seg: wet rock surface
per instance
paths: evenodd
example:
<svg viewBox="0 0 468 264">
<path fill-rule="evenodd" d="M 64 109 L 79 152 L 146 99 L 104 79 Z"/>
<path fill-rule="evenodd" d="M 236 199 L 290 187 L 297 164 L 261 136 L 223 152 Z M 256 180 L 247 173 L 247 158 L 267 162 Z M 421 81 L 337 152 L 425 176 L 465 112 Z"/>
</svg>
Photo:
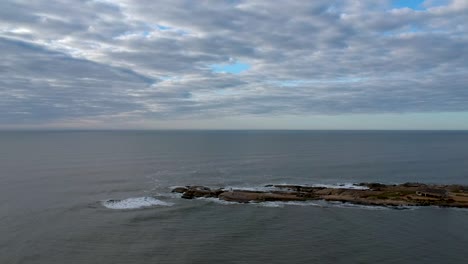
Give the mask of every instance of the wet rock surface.
<svg viewBox="0 0 468 264">
<path fill-rule="evenodd" d="M 221 189 L 211 189 L 207 187 L 201 186 L 190 186 L 182 193 L 182 198 L 187 199 L 199 198 L 201 197 L 208 198 L 213 197 L 217 197 L 224 191 Z"/>
<path fill-rule="evenodd" d="M 244 203 L 254 201 L 254 202 L 277 201 L 305 201 L 306 198 L 293 193 L 281 192 L 261 192 L 241 191 L 235 190 L 221 193 L 218 197 L 219 199 L 227 201 L 242 202 Z"/>
<path fill-rule="evenodd" d="M 287 202 L 292 201 L 322 200 L 343 202 L 363 205 L 384 206 L 435 206 L 468 208 L 468 186 L 458 185 L 431 185 L 419 183 L 408 183 L 387 185 L 379 183 L 359 183 L 349 187 L 344 186 L 328 187 L 319 187 L 300 185 L 266 185 L 268 190 L 256 191 L 236 189 L 211 188 L 203 186 L 196 186 L 176 187 L 172 191 L 178 193 L 182 193 L 182 198 L 187 199 L 202 198 L 216 198 L 226 201 L 243 203 L 256 202 L 279 201 Z"/>
</svg>

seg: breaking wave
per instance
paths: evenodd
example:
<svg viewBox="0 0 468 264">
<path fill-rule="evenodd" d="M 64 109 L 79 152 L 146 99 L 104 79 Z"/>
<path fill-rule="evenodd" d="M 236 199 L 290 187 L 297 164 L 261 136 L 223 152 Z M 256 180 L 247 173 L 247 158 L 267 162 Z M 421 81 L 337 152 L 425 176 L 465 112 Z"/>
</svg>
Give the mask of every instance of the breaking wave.
<svg viewBox="0 0 468 264">
<path fill-rule="evenodd" d="M 156 199 L 152 197 L 131 197 L 133 198 L 129 198 L 121 200 L 109 200 L 103 201 L 101 202 L 103 206 L 109 209 L 117 209 L 121 210 L 130 209 L 136 209 L 148 207 L 159 206 L 171 206 L 174 204 L 172 203 L 166 202 Z"/>
<path fill-rule="evenodd" d="M 315 187 L 321 187 L 337 189 L 349 189 L 362 190 L 366 190 L 370 189 L 366 186 L 361 186 L 351 183 L 343 183 L 341 184 L 314 184 L 310 186 Z"/>
<path fill-rule="evenodd" d="M 287 206 L 312 206 L 323 207 L 323 206 L 317 203 L 309 201 L 288 201 L 286 202 L 282 201 L 260 202 L 254 202 L 240 203 L 238 202 L 221 200 L 217 198 L 209 197 L 211 198 L 197 198 L 197 200 L 199 200 L 211 202 L 216 204 L 227 205 L 234 205 L 245 206 L 243 205 L 262 207 L 266 207 L 281 208 Z"/>
<path fill-rule="evenodd" d="M 366 186 L 361 186 L 356 184 L 350 183 L 325 184 L 318 183 L 316 184 L 300 184 L 284 183 L 279 184 L 272 184 L 261 186 L 235 186 L 237 185 L 221 187 L 224 190 L 229 190 L 252 191 L 259 191 L 264 192 L 275 191 L 279 189 L 275 185 L 279 186 L 284 185 L 312 187 L 319 187 L 335 189 L 343 189 L 366 190 L 370 189 Z M 184 187 L 182 186 L 172 186 L 171 189 L 178 187 Z M 217 188 L 216 186 L 212 188 Z"/>
<path fill-rule="evenodd" d="M 278 189 L 272 186 L 227 186 L 222 189 L 227 190 L 231 190 L 250 191 L 258 191 L 267 192 L 276 190 Z"/>
<path fill-rule="evenodd" d="M 250 203 L 248 204 L 264 207 L 277 207 L 281 208 L 287 206 L 308 206 L 323 207 L 323 206 L 317 203 L 308 201 L 299 201 L 281 202 L 278 201 L 274 202 L 266 202 L 254 203 Z"/>
</svg>

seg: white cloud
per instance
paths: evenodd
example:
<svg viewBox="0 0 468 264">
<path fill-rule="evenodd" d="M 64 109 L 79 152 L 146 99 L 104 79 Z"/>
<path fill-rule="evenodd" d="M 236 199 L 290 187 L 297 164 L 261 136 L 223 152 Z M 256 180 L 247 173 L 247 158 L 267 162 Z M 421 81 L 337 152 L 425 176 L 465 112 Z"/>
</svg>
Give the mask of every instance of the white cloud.
<svg viewBox="0 0 468 264">
<path fill-rule="evenodd" d="M 369 113 L 468 111 L 468 37 L 466 23 L 468 6 L 466 1 L 456 0 L 444 5 L 429 2 L 426 10 L 391 9 L 388 1 L 292 1 L 286 2 L 258 1 L 208 1 L 196 2 L 184 0 L 162 1 L 58 1 L 4 1 L 0 3 L 0 116 L 0 124 L 9 125 L 33 123 L 44 124 L 70 119 L 90 124 L 92 120 L 103 120 L 110 123 L 124 120 L 198 119 L 225 116 L 255 115 Z M 250 65 L 249 70 L 235 76 L 213 73 L 209 65 L 223 65 L 233 59 Z"/>
</svg>

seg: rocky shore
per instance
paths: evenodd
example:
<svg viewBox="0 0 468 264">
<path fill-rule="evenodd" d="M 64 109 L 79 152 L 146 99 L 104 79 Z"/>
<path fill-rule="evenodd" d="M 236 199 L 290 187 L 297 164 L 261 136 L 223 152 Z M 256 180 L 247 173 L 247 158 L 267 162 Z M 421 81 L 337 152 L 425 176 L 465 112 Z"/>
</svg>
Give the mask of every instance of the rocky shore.
<svg viewBox="0 0 468 264">
<path fill-rule="evenodd" d="M 183 199 L 206 198 L 215 198 L 226 201 L 244 203 L 252 202 L 281 201 L 300 201 L 317 200 L 334 201 L 364 205 L 397 207 L 400 206 L 434 206 L 449 207 L 468 208 L 468 186 L 458 185 L 429 185 L 421 183 L 407 183 L 396 185 L 388 185 L 377 183 L 359 183 L 351 186 L 323 187 L 318 187 L 298 185 L 269 185 L 265 186 L 265 190 L 257 191 L 237 189 L 213 188 L 202 186 L 187 186 L 174 188 L 171 192 L 181 193 Z"/>
</svg>

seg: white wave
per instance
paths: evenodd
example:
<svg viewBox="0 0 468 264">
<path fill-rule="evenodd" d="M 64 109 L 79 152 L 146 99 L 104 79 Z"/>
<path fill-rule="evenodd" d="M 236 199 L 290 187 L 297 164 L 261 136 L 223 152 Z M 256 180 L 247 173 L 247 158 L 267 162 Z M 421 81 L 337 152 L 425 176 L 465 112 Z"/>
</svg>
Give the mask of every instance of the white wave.
<svg viewBox="0 0 468 264">
<path fill-rule="evenodd" d="M 152 197 L 131 197 L 133 198 L 129 198 L 121 200 L 110 200 L 102 201 L 102 205 L 107 208 L 112 209 L 137 209 L 146 207 L 159 206 L 171 206 L 174 204 L 172 203 L 166 202 L 156 199 Z"/>
<path fill-rule="evenodd" d="M 278 189 L 272 186 L 271 187 L 259 186 L 248 186 L 250 187 L 242 186 L 227 186 L 222 189 L 228 191 L 231 190 L 248 191 L 252 191 L 267 192 L 276 190 Z"/>
<path fill-rule="evenodd" d="M 160 197 L 168 198 L 173 199 L 177 199 L 181 198 L 183 194 L 181 193 L 176 193 L 170 192 L 168 193 L 156 193 L 155 196 Z"/>
<path fill-rule="evenodd" d="M 362 190 L 366 190 L 370 189 L 366 186 L 360 186 L 356 184 L 352 183 L 338 183 L 334 184 L 314 183 L 307 184 L 299 183 L 277 183 L 270 187 L 251 187 L 251 189 L 257 190 L 266 190 L 270 191 L 271 190 L 275 190 L 275 189 L 274 185 L 279 186 L 294 186 L 315 187 L 319 187 L 335 189 L 349 189 Z M 250 189 L 245 187 L 244 187 L 244 189 Z"/>
<path fill-rule="evenodd" d="M 450 207 L 438 207 L 436 208 L 442 209 L 451 210 L 463 212 L 468 213 L 468 208 L 464 208 Z"/>
<path fill-rule="evenodd" d="M 284 185 L 300 186 L 319 187 L 338 189 L 346 189 L 365 190 L 370 189 L 366 186 L 360 186 L 352 183 L 324 184 L 297 184 L 283 183 L 281 184 L 274 184 L 279 186 Z M 232 190 L 247 191 L 269 192 L 273 191 L 277 191 L 279 188 L 275 187 L 274 185 L 262 186 L 238 186 L 232 185 L 234 186 L 228 186 L 221 188 L 226 191 Z M 178 187 L 187 187 L 185 186 L 172 186 L 168 189 L 172 190 Z"/>
<path fill-rule="evenodd" d="M 214 197 L 204 198 L 206 197 L 197 198 L 197 200 L 207 201 L 210 202 L 223 205 L 247 205 L 263 207 L 274 207 L 295 206 L 312 206 L 323 207 L 323 206 L 313 202 L 309 201 L 290 201 L 286 202 L 282 201 L 262 202 L 255 202 L 253 201 L 245 203 L 241 203 L 233 201 L 228 201 L 222 200 Z"/>
<path fill-rule="evenodd" d="M 352 183 L 344 183 L 340 184 L 314 184 L 310 186 L 315 187 L 320 187 L 338 189 L 349 189 L 362 190 L 366 190 L 370 189 L 366 186 L 362 186 L 356 185 Z"/>
<path fill-rule="evenodd" d="M 187 186 L 177 185 L 173 185 L 175 186 L 171 186 L 167 188 L 172 191 L 173 189 L 180 188 L 187 188 Z"/>
<path fill-rule="evenodd" d="M 195 199 L 198 200 L 212 202 L 217 204 L 228 205 L 242 205 L 243 203 L 234 202 L 222 200 L 214 197 L 202 197 Z"/>
<path fill-rule="evenodd" d="M 322 207 L 321 205 L 308 201 L 298 201 L 282 202 L 276 201 L 278 202 L 261 202 L 257 203 L 253 202 L 248 204 L 264 207 L 279 207 L 281 208 L 287 206 L 311 206 Z"/>
<path fill-rule="evenodd" d="M 278 202 L 260 202 L 256 203 L 252 202 L 247 204 L 252 205 L 259 207 L 266 207 L 277 208 L 281 208 L 285 205 Z"/>
<path fill-rule="evenodd" d="M 346 208 L 360 209 L 373 210 L 388 210 L 394 208 L 392 207 L 384 206 L 366 205 L 354 204 L 350 203 L 336 202 L 335 202 L 330 201 L 325 203 L 329 206 L 327 207 Z"/>
</svg>

